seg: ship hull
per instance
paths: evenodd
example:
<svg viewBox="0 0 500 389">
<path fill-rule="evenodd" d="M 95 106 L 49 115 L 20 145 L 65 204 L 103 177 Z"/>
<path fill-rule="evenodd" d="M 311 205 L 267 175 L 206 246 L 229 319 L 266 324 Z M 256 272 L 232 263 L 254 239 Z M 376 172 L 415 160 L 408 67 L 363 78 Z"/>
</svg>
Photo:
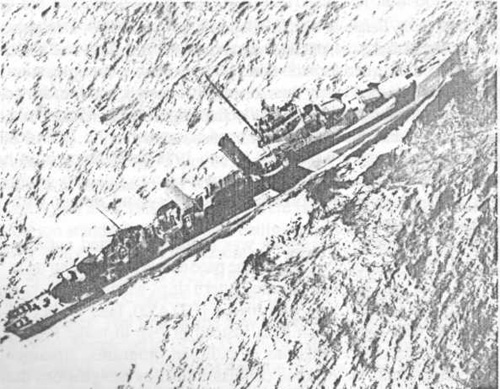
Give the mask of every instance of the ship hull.
<svg viewBox="0 0 500 389">
<path fill-rule="evenodd" d="M 100 291 L 85 299 L 81 300 L 77 303 L 55 313 L 51 316 L 37 322 L 30 326 L 19 329 L 6 328 L 6 331 L 17 335 L 20 339 L 25 340 L 46 330 L 68 317 L 73 315 L 82 310 L 89 307 L 104 296 L 105 296 L 104 292 Z"/>
<path fill-rule="evenodd" d="M 340 163 L 339 157 L 360 153 L 366 148 L 384 138 L 397 126 L 404 122 L 427 98 L 393 112 L 375 125 L 364 126 L 354 133 L 340 141 L 338 137 L 334 143 L 327 148 L 322 147 L 322 151 L 314 153 L 315 145 L 308 149 L 302 150 L 295 155 L 295 164 L 291 166 L 273 179 L 275 183 L 281 183 L 281 187 L 277 190 L 275 194 L 260 205 L 246 210 L 223 223 L 173 249 L 163 253 L 157 258 L 138 269 L 97 291 L 92 295 L 28 327 L 20 329 L 6 329 L 11 332 L 23 339 L 27 339 L 44 331 L 61 321 L 97 303 L 109 300 L 122 294 L 138 280 L 145 277 L 154 277 L 167 272 L 177 267 L 184 261 L 209 246 L 215 241 L 232 233 L 253 218 L 261 207 L 297 191 L 302 185 L 315 178 L 328 167 L 330 169 L 336 166 L 335 162 Z M 324 141 L 331 142 L 332 136 Z M 328 154 L 324 158 L 321 154 Z"/>
<path fill-rule="evenodd" d="M 191 238 L 178 246 L 161 253 L 155 258 L 113 282 L 96 288 L 90 295 L 72 304 L 60 304 L 56 312 L 29 325 L 17 328 L 13 325 L 6 325 L 6 331 L 26 339 L 46 330 L 62 320 L 100 301 L 105 301 L 120 295 L 143 277 L 154 277 L 169 271 L 178 266 L 185 260 L 209 246 L 215 241 L 230 234 L 249 221 L 265 208 L 276 201 L 290 197 L 299 191 L 309 182 L 318 178 L 327 171 L 338 166 L 349 157 L 358 155 L 371 146 L 386 138 L 390 132 L 414 115 L 418 115 L 437 95 L 442 88 L 451 78 L 451 74 L 445 75 L 442 69 L 438 67 L 424 75 L 407 90 L 392 100 L 387 100 L 387 107 L 383 107 L 380 111 L 374 112 L 354 125 L 340 131 L 332 131 L 325 128 L 312 135 L 310 140 L 283 151 L 290 163 L 275 175 L 259 180 L 258 189 L 253 192 L 254 201 L 237 210 L 238 214 L 223 222 Z M 274 193 L 261 202 L 256 198 L 268 190 Z M 451 61 L 446 65 L 451 69 Z"/>
</svg>

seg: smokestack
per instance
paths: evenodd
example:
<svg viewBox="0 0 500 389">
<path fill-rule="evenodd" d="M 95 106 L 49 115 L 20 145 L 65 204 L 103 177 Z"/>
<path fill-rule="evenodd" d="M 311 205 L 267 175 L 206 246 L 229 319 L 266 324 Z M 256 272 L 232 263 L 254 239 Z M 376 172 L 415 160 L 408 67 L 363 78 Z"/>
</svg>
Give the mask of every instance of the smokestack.
<svg viewBox="0 0 500 389">
<path fill-rule="evenodd" d="M 230 161 L 241 170 L 244 174 L 248 176 L 253 174 L 258 175 L 261 173 L 260 168 L 256 163 L 251 161 L 227 134 L 220 139 L 218 144 L 221 150 Z"/>
<path fill-rule="evenodd" d="M 194 201 L 191 197 L 186 194 L 177 186 L 171 182 L 165 177 L 162 181 L 160 186 L 163 188 L 166 188 L 168 194 L 165 198 L 172 200 L 179 205 L 182 210 L 190 208 L 194 206 Z"/>
</svg>

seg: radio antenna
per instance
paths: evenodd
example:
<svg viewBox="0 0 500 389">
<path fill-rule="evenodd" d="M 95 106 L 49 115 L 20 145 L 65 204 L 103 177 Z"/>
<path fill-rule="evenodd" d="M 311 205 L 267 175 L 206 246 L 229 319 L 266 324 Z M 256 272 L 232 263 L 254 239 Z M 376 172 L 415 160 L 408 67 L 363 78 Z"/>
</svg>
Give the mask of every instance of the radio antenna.
<svg viewBox="0 0 500 389">
<path fill-rule="evenodd" d="M 210 79 L 206 73 L 205 77 L 210 85 L 221 97 L 232 109 L 243 121 L 250 129 L 251 131 L 261 139 L 262 139 L 262 134 L 253 126 L 252 126 L 248 120 L 234 105 L 223 93 Z"/>
<path fill-rule="evenodd" d="M 97 207 L 95 208 L 107 219 L 118 229 L 121 230 L 121 227 L 112 219 L 107 215 L 100 209 Z"/>
</svg>

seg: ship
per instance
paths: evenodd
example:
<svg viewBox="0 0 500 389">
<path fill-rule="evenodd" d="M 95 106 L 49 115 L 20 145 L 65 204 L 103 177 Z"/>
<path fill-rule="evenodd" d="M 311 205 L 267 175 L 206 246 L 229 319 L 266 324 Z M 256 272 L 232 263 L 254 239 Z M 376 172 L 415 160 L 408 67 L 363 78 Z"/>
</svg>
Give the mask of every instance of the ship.
<svg viewBox="0 0 500 389">
<path fill-rule="evenodd" d="M 218 142 L 219 148 L 235 167 L 232 173 L 210 184 L 193 196 L 188 196 L 178 188 L 164 181 L 162 185 L 169 188 L 170 198 L 159 208 L 150 224 L 119 228 L 105 247 L 99 253 L 90 253 L 59 274 L 46 290 L 8 311 L 4 326 L 6 332 L 27 339 L 48 329 L 58 322 L 96 303 L 122 294 L 139 279 L 160 275 L 178 266 L 186 259 L 206 248 L 216 240 L 232 233 L 253 218 L 265 207 L 290 193 L 347 158 L 383 139 L 427 102 L 434 99 L 445 84 L 449 82 L 459 69 L 460 62 L 458 50 L 446 50 L 412 72 L 396 76 L 379 83 L 371 82 L 364 87 L 333 94 L 328 100 L 318 104 L 308 104 L 302 107 L 290 102 L 278 107 L 263 105 L 263 116 L 253 124 L 234 105 L 219 86 L 205 76 L 213 90 L 221 97 L 252 131 L 258 139 L 261 155 L 253 161 L 227 133 Z"/>
</svg>

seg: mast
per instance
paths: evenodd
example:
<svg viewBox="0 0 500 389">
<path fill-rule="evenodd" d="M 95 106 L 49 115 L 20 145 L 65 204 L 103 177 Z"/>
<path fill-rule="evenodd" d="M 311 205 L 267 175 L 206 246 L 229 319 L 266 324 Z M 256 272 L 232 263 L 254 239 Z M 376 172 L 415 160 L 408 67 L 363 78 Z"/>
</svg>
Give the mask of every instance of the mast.
<svg viewBox="0 0 500 389">
<path fill-rule="evenodd" d="M 255 127 L 251 125 L 247 118 L 239 111 L 223 93 L 210 79 L 206 73 L 205 76 L 210 85 L 222 98 L 232 109 L 244 122 L 251 130 L 251 131 L 261 139 L 262 139 L 262 135 Z"/>
<path fill-rule="evenodd" d="M 98 211 L 107 219 L 119 230 L 121 230 L 121 227 L 112 219 L 101 210 L 97 207 L 96 206 L 97 211 Z"/>
</svg>

